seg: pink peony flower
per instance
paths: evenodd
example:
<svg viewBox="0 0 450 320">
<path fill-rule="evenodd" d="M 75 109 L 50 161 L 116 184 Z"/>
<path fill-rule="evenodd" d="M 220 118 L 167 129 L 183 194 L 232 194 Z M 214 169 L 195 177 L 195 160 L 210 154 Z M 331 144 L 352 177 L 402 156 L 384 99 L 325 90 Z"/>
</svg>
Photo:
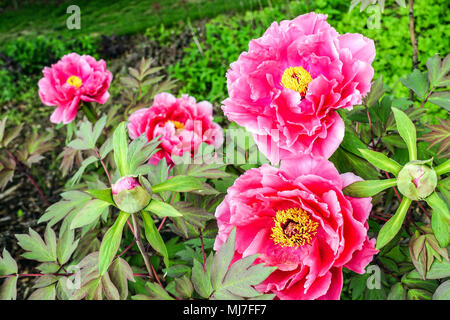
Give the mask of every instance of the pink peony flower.
<svg viewBox="0 0 450 320">
<path fill-rule="evenodd" d="M 153 105 L 149 108 L 146 108 L 135 111 L 129 118 L 128 128 L 131 139 L 135 139 L 145 132 L 149 141 L 160 135 L 161 144 L 159 146 L 160 150 L 151 158 L 149 162 L 156 165 L 164 157 L 168 164 L 173 164 L 171 155 L 180 156 L 185 152 L 189 152 L 193 155 L 197 152 L 198 148 L 202 142 L 218 147 L 222 145 L 224 139 L 222 128 L 217 124 L 213 122 L 212 105 L 206 101 L 196 103 L 196 99 L 185 94 L 180 98 L 176 98 L 172 95 L 168 93 L 161 93 L 155 96 Z"/>
<path fill-rule="evenodd" d="M 62 123 L 67 124 L 75 119 L 81 101 L 105 103 L 109 97 L 108 89 L 112 80 L 112 74 L 106 68 L 106 64 L 104 60 L 96 61 L 93 57 L 86 55 L 81 56 L 76 53 L 71 53 L 66 55 L 59 61 L 50 68 L 46 67 L 43 70 L 44 77 L 38 82 L 40 98 L 45 105 L 58 107 L 51 116 L 50 121 L 54 123 Z"/>
<path fill-rule="evenodd" d="M 235 259 L 255 254 L 260 254 L 255 262 L 278 267 L 265 281 L 256 287 L 260 293 L 275 293 L 277 298 L 290 300 L 339 299 L 343 283 L 342 268 L 344 267 L 362 274 L 375 253 L 375 239 L 369 240 L 367 235 L 368 225 L 367 221 L 371 208 L 371 198 L 354 198 L 343 195 L 342 189 L 353 182 L 361 179 L 351 173 L 339 174 L 331 162 L 325 159 L 305 154 L 295 158 L 281 161 L 280 169 L 267 165 L 248 171 L 237 179 L 222 203 L 218 207 L 215 213 L 219 229 L 213 249 L 218 250 L 228 237 L 232 229 L 236 226 Z"/>
<path fill-rule="evenodd" d="M 361 103 L 362 96 L 369 91 L 374 71 L 371 64 L 375 56 L 375 49 L 373 41 L 358 34 L 349 34 L 339 35 L 326 21 L 327 15 L 309 13 L 288 21 L 282 21 L 279 25 L 275 22 L 269 27 L 262 37 L 250 41 L 248 52 L 243 52 L 236 62 L 232 63 L 227 73 L 227 81 L 229 97 L 223 103 L 223 110 L 230 120 L 234 121 L 252 132 L 261 151 L 275 164 L 281 159 L 300 152 L 310 153 L 328 158 L 338 147 L 344 136 L 344 123 L 335 110 L 340 109 L 351 109 L 353 105 Z M 272 150 L 274 145 L 280 150 Z"/>
<path fill-rule="evenodd" d="M 136 178 L 129 176 L 125 177 L 123 177 L 116 182 L 116 183 L 112 185 L 112 193 L 113 195 L 117 195 L 120 191 L 125 190 L 131 190 L 139 186 L 140 186 L 140 184 Z"/>
</svg>

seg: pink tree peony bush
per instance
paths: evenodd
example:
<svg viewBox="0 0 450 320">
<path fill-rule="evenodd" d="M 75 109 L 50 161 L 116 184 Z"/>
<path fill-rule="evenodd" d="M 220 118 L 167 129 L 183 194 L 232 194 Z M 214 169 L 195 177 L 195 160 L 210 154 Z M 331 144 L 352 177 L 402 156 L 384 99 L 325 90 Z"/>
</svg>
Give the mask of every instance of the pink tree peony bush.
<svg viewBox="0 0 450 320">
<path fill-rule="evenodd" d="M 284 20 L 279 25 L 275 22 L 270 26 L 262 37 L 250 41 L 248 52 L 243 52 L 236 62 L 232 63 L 227 73 L 227 81 L 229 97 L 223 103 L 223 110 L 230 120 L 234 121 L 252 132 L 261 151 L 274 163 L 288 156 L 304 152 L 328 158 L 338 147 L 344 137 L 344 123 L 335 110 L 340 109 L 351 109 L 353 105 L 361 103 L 362 96 L 369 91 L 374 71 L 371 64 L 375 56 L 375 49 L 373 41 L 359 34 L 340 34 L 326 22 L 327 15 L 309 13 L 290 20 Z M 274 145 L 280 150 L 272 150 Z"/>
<path fill-rule="evenodd" d="M 217 124 L 213 122 L 212 106 L 208 101 L 196 102 L 195 98 L 185 95 L 179 99 L 168 93 L 161 93 L 155 96 L 153 105 L 149 108 L 146 108 L 135 111 L 129 118 L 128 128 L 131 139 L 135 139 L 145 132 L 149 141 L 156 137 L 161 135 L 159 148 L 162 148 L 148 161 L 152 164 L 157 164 L 163 157 L 169 165 L 173 164 L 171 155 L 180 156 L 185 152 L 191 152 L 192 155 L 196 153 L 202 141 L 219 148 L 224 141 L 222 128 Z"/>
<path fill-rule="evenodd" d="M 108 89 L 113 78 L 112 73 L 106 69 L 106 62 L 103 60 L 96 61 L 93 57 L 86 55 L 81 56 L 76 53 L 71 53 L 62 57 L 61 60 L 51 66 L 51 68 L 45 67 L 43 71 L 44 77 L 38 82 L 39 90 L 39 95 L 42 101 L 45 105 L 58 107 L 51 116 L 50 120 L 54 123 L 62 123 L 66 124 L 74 120 L 77 114 L 81 101 L 90 102 L 95 102 L 103 104 L 108 100 L 109 96 Z"/>
<path fill-rule="evenodd" d="M 236 240 L 235 259 L 255 254 L 260 254 L 256 262 L 278 267 L 266 280 L 255 288 L 262 293 L 275 293 L 279 299 L 339 299 L 343 283 L 342 267 L 347 268 L 361 274 L 376 252 L 374 239 L 370 240 L 367 235 L 368 225 L 367 221 L 371 207 L 371 198 L 354 198 L 343 195 L 342 188 L 361 179 L 352 173 L 339 174 L 331 162 L 323 158 L 314 157 L 305 154 L 296 158 L 282 161 L 280 169 L 267 165 L 248 171 L 237 179 L 216 211 L 219 230 L 214 247 L 217 251 L 227 238 L 232 229 L 236 226 Z"/>
</svg>

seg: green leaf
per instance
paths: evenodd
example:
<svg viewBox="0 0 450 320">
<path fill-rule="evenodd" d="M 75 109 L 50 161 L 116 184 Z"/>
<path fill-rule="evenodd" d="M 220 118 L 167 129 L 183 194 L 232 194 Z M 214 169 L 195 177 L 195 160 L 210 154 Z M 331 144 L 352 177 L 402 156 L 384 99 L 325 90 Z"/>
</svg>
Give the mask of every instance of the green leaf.
<svg viewBox="0 0 450 320">
<path fill-rule="evenodd" d="M 413 72 L 404 78 L 399 79 L 403 85 L 412 90 L 416 93 L 419 98 L 424 99 L 429 87 L 428 79 L 426 74 L 421 72 L 417 69 L 414 69 Z"/>
<path fill-rule="evenodd" d="M 445 120 L 443 119 L 438 121 L 441 123 L 438 125 L 430 125 L 424 124 L 428 128 L 432 130 L 418 139 L 422 140 L 430 143 L 426 150 L 431 148 L 436 145 L 439 146 L 438 150 L 435 155 L 442 155 L 439 157 L 446 158 L 450 158 L 450 120 Z M 443 174 L 437 172 L 438 175 Z"/>
<path fill-rule="evenodd" d="M 102 277 L 101 279 L 102 283 L 102 288 L 105 295 L 108 300 L 120 300 L 120 295 L 118 290 L 115 286 L 113 282 L 112 282 L 108 273 L 106 272 Z"/>
<path fill-rule="evenodd" d="M 214 258 L 211 269 L 211 283 L 214 290 L 219 287 L 223 280 L 230 264 L 234 256 L 236 230 L 237 229 L 233 228 L 228 237 L 227 242 L 223 243 L 221 247 Z"/>
<path fill-rule="evenodd" d="M 438 91 L 440 92 L 435 92 L 431 94 L 427 101 L 443 108 L 450 112 L 450 91 Z"/>
<path fill-rule="evenodd" d="M 432 299 L 435 300 L 450 300 L 450 280 L 446 280 L 448 281 L 443 282 L 436 290 L 433 295 Z"/>
<path fill-rule="evenodd" d="M 338 148 L 338 150 L 331 156 L 329 160 L 333 162 L 340 172 L 352 172 L 366 180 L 374 180 L 378 178 L 379 174 L 377 170 L 372 166 L 367 163 L 367 161 L 360 157 L 359 157 L 352 153 L 347 151 L 342 148 Z"/>
<path fill-rule="evenodd" d="M 447 205 L 439 196 L 435 191 L 430 196 L 425 199 L 428 205 L 433 209 L 431 223 L 433 232 L 435 236 L 439 243 L 440 247 L 445 248 L 450 244 L 450 213 Z"/>
<path fill-rule="evenodd" d="M 113 141 L 114 159 L 117 166 L 119 170 L 121 176 L 125 176 L 129 174 L 128 157 L 128 147 L 127 136 L 125 127 L 126 123 L 122 121 L 118 126 L 114 132 L 113 137 Z"/>
<path fill-rule="evenodd" d="M 38 223 L 46 222 L 49 221 L 48 225 L 52 226 L 72 213 L 76 212 L 82 208 L 91 198 L 90 196 L 83 192 L 77 191 L 68 191 L 61 194 L 63 199 L 47 208 L 44 215 L 38 220 Z"/>
<path fill-rule="evenodd" d="M 69 229 L 70 228 L 65 228 L 62 233 L 59 240 L 58 239 L 57 250 L 57 254 L 58 262 L 62 265 L 63 265 L 67 262 L 68 262 L 71 256 L 76 249 L 78 245 L 79 240 L 74 241 L 74 231 Z"/>
<path fill-rule="evenodd" d="M 351 184 L 344 188 L 343 191 L 345 195 L 359 198 L 370 197 L 386 189 L 397 185 L 397 180 L 393 178 L 394 179 L 376 180 L 372 180 L 358 181 Z"/>
<path fill-rule="evenodd" d="M 3 250 L 3 259 L 0 255 L 0 276 L 6 275 L 15 274 L 18 272 L 17 264 L 15 261 L 6 249 L 5 247 Z"/>
<path fill-rule="evenodd" d="M 402 168 L 402 166 L 394 160 L 391 159 L 382 153 L 374 151 L 367 149 L 359 149 L 360 152 L 363 158 L 364 158 L 368 161 L 373 165 L 378 168 L 385 171 L 390 172 L 397 176 L 399 172 Z"/>
<path fill-rule="evenodd" d="M 362 296 L 367 287 L 367 280 L 370 274 L 366 273 L 361 275 L 357 274 L 352 277 L 349 285 L 349 289 L 351 289 L 352 300 L 356 300 L 361 296 Z"/>
<path fill-rule="evenodd" d="M 128 296 L 128 281 L 135 282 L 133 271 L 127 261 L 119 257 L 119 258 L 115 259 L 111 265 L 109 269 L 109 273 L 111 280 L 115 286 L 118 290 L 121 300 L 126 300 Z"/>
<path fill-rule="evenodd" d="M 80 167 L 77 171 L 69 181 L 69 185 L 72 186 L 77 183 L 78 183 L 87 167 L 91 164 L 92 164 L 98 161 L 97 157 L 93 156 L 91 156 L 85 159 L 84 159 Z"/>
<path fill-rule="evenodd" d="M 442 261 L 435 259 L 429 271 L 427 272 L 426 277 L 428 279 L 438 279 L 450 277 L 450 263 L 448 260 L 442 259 Z"/>
<path fill-rule="evenodd" d="M 55 300 L 56 294 L 56 284 L 54 284 L 47 287 L 42 288 L 38 289 L 31 294 L 28 298 L 28 300 Z"/>
<path fill-rule="evenodd" d="M 440 57 L 437 53 L 435 56 L 431 57 L 427 60 L 426 64 L 428 71 L 428 77 L 431 87 L 444 87 L 450 85 L 450 80 L 447 75 L 450 70 L 450 55 L 447 55 L 442 62 Z"/>
<path fill-rule="evenodd" d="M 92 139 L 94 143 L 94 147 L 103 130 L 106 125 L 107 120 L 107 116 L 105 115 L 104 114 L 95 124 L 92 133 Z"/>
<path fill-rule="evenodd" d="M 408 292 L 408 300 L 431 300 L 432 296 L 432 294 L 428 291 L 420 289 L 410 289 Z"/>
<path fill-rule="evenodd" d="M 408 197 L 403 197 L 402 201 L 399 206 L 394 216 L 389 219 L 383 226 L 379 232 L 376 245 L 376 249 L 378 250 L 385 246 L 389 242 L 392 240 L 399 231 L 402 225 L 407 212 L 410 205 L 412 201 Z"/>
<path fill-rule="evenodd" d="M 400 281 L 392 286 L 390 292 L 387 297 L 387 300 L 404 300 L 406 299 L 406 295 L 407 293 Z"/>
<path fill-rule="evenodd" d="M 154 193 L 159 193 L 167 191 L 178 192 L 189 192 L 194 190 L 198 190 L 204 188 L 200 180 L 194 177 L 189 176 L 185 176 L 179 175 L 180 176 L 175 176 L 159 184 L 151 186 Z"/>
<path fill-rule="evenodd" d="M 384 93 L 385 92 L 383 88 L 382 76 L 378 78 L 372 83 L 370 91 L 367 96 L 366 101 L 366 105 L 369 107 L 376 105 L 378 101 Z"/>
<path fill-rule="evenodd" d="M 212 252 L 206 263 L 207 267 L 205 271 L 202 264 L 196 259 L 193 260 L 193 265 L 191 277 L 192 282 L 197 293 L 204 298 L 209 298 L 213 291 L 213 290 L 210 278 L 211 267 L 213 259 Z"/>
<path fill-rule="evenodd" d="M 165 216 L 174 217 L 178 217 L 182 216 L 182 214 L 170 204 L 157 200 L 153 199 L 145 209 L 144 207 L 144 211 L 149 211 L 161 217 L 167 217 Z"/>
<path fill-rule="evenodd" d="M 175 283 L 174 287 L 175 291 L 178 295 L 181 298 L 186 299 L 191 297 L 193 292 L 193 286 L 191 282 L 187 276 L 183 275 L 182 277 L 173 279 Z"/>
<path fill-rule="evenodd" d="M 445 174 L 450 172 L 450 159 L 448 159 L 448 160 L 441 164 L 436 167 L 435 166 L 435 171 L 438 176 Z M 440 183 L 442 184 L 440 185 L 444 187 L 444 184 Z M 448 184 L 447 182 L 447 186 L 448 188 Z"/>
<path fill-rule="evenodd" d="M 152 141 L 148 142 L 148 140 L 145 133 L 135 139 L 130 143 L 128 151 L 128 160 L 127 160 L 129 168 L 129 175 L 136 174 L 137 169 L 141 164 L 145 163 L 158 151 L 157 147 L 160 143 L 159 136 L 153 139 Z"/>
<path fill-rule="evenodd" d="M 87 193 L 93 196 L 94 198 L 110 203 L 111 205 L 115 205 L 112 195 L 111 188 L 107 189 L 96 189 L 86 190 L 86 194 Z"/>
<path fill-rule="evenodd" d="M 100 247 L 99 258 L 99 271 L 100 275 L 104 275 L 108 268 L 116 253 L 119 248 L 122 237 L 123 228 L 130 214 L 125 212 L 121 211 L 118 217 L 112 227 L 106 232 L 104 236 Z"/>
<path fill-rule="evenodd" d="M 343 140 L 341 144 L 341 147 L 350 152 L 360 157 L 362 156 L 361 152 L 359 151 L 362 149 L 367 149 L 367 147 L 359 138 L 354 132 L 348 129 L 347 129 L 344 136 Z"/>
<path fill-rule="evenodd" d="M 167 249 L 165 244 L 156 226 L 155 225 L 153 220 L 147 212 L 143 211 L 142 213 L 144 224 L 145 235 L 147 240 L 155 251 L 156 251 L 163 256 L 166 267 L 169 267 L 169 257 Z"/>
<path fill-rule="evenodd" d="M 18 244 L 26 251 L 22 256 L 28 259 L 35 260 L 42 262 L 55 262 L 57 258 L 56 253 L 56 238 L 53 231 L 48 225 L 45 234 L 46 244 L 36 231 L 30 228 L 29 229 L 29 235 L 23 234 L 19 234 L 15 235 L 18 240 Z"/>
<path fill-rule="evenodd" d="M 229 269 L 220 287 L 214 289 L 217 291 L 214 293 L 226 291 L 237 296 L 248 297 L 255 297 L 261 294 L 251 286 L 260 284 L 263 281 L 277 268 L 275 267 L 266 267 L 262 264 L 252 265 L 256 259 L 258 255 L 251 255 L 234 262 Z"/>
<path fill-rule="evenodd" d="M 167 292 L 167 291 L 158 284 L 153 282 L 147 282 L 146 285 L 150 292 L 150 295 L 153 299 L 158 300 L 174 300 Z"/>
<path fill-rule="evenodd" d="M 413 123 L 406 114 L 402 111 L 396 108 L 392 108 L 397 126 L 397 129 L 400 135 L 405 142 L 407 146 L 409 153 L 409 161 L 417 160 L 417 156 L 416 133 L 416 129 Z"/>
<path fill-rule="evenodd" d="M 9 277 L 5 279 L 0 287 L 0 300 L 16 300 L 17 296 L 17 281 L 18 277 L 16 276 L 12 276 L 14 277 Z"/>
<path fill-rule="evenodd" d="M 110 203 L 97 199 L 93 199 L 86 203 L 86 204 L 76 215 L 73 219 L 70 225 L 71 229 L 79 228 L 90 224 L 97 220 L 102 214 L 110 205 Z"/>
</svg>

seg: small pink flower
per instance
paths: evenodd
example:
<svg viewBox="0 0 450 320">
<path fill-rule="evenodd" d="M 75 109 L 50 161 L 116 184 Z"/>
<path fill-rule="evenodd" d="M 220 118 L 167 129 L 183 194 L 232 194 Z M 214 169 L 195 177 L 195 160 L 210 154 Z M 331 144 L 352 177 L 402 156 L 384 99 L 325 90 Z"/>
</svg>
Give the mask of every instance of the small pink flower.
<svg viewBox="0 0 450 320">
<path fill-rule="evenodd" d="M 282 160 L 280 169 L 267 165 L 249 170 L 237 179 L 222 203 L 218 207 L 215 213 L 219 230 L 213 249 L 218 250 L 228 237 L 232 229 L 236 227 L 235 259 L 255 254 L 260 254 L 255 262 L 278 267 L 265 281 L 256 287 L 260 293 L 275 293 L 277 298 L 293 300 L 339 299 L 343 283 L 342 267 L 345 267 L 358 273 L 362 274 L 375 253 L 375 239 L 369 239 L 367 235 L 368 225 L 367 220 L 372 207 L 370 198 L 354 198 L 343 195 L 342 189 L 353 182 L 361 179 L 351 173 L 339 174 L 331 162 L 325 159 L 305 154 L 288 160 Z"/>
<path fill-rule="evenodd" d="M 129 118 L 128 128 L 131 139 L 135 139 L 144 133 L 149 141 L 161 135 L 159 148 L 162 148 L 148 161 L 155 165 L 164 157 L 168 164 L 173 164 L 171 155 L 180 156 L 185 152 L 190 152 L 193 156 L 197 151 L 199 146 L 203 142 L 217 147 L 221 146 L 224 140 L 222 128 L 217 124 L 213 122 L 212 106 L 208 101 L 196 102 L 195 98 L 185 95 L 180 98 L 176 98 L 172 95 L 168 93 L 161 93 L 155 96 L 153 105 L 149 108 L 146 108 L 135 111 Z"/>
<path fill-rule="evenodd" d="M 371 64 L 375 56 L 375 49 L 373 41 L 358 34 L 340 34 L 326 22 L 327 15 L 309 13 L 290 20 L 281 21 L 280 25 L 275 22 L 269 27 L 262 37 L 250 41 L 248 52 L 243 52 L 236 62 L 232 63 L 227 73 L 227 81 L 229 97 L 223 103 L 223 109 L 228 118 L 252 132 L 261 151 L 275 164 L 281 159 L 303 152 L 310 153 L 328 158 L 338 147 L 344 136 L 344 123 L 335 110 L 340 109 L 351 109 L 353 105 L 361 103 L 362 96 L 369 91 L 374 71 Z M 273 150 L 274 146 L 280 150 Z"/>
<path fill-rule="evenodd" d="M 129 176 L 127 177 L 123 177 L 116 182 L 116 183 L 112 185 L 112 193 L 113 195 L 117 195 L 120 191 L 125 190 L 131 190 L 141 185 L 139 183 L 136 178 Z"/>
<path fill-rule="evenodd" d="M 96 61 L 93 57 L 86 55 L 81 56 L 76 53 L 71 53 L 66 55 L 59 61 L 50 68 L 46 67 L 43 70 L 44 77 L 38 82 L 40 98 L 45 105 L 58 107 L 51 116 L 50 121 L 54 123 L 62 123 L 67 124 L 75 119 L 81 101 L 102 103 L 103 104 L 108 100 L 109 96 L 108 89 L 112 80 L 112 74 L 106 68 L 106 64 L 104 60 Z"/>
</svg>

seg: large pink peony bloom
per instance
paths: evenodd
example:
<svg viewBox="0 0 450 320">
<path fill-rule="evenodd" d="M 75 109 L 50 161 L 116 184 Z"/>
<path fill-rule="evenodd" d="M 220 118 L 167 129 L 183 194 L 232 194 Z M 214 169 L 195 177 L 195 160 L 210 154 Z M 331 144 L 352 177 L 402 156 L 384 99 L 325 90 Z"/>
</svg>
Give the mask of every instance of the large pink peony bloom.
<svg viewBox="0 0 450 320">
<path fill-rule="evenodd" d="M 183 94 L 179 99 L 168 93 L 161 93 L 155 96 L 153 105 L 149 108 L 146 108 L 135 111 L 129 118 L 128 128 L 130 137 L 134 139 L 145 133 L 149 141 L 156 137 L 161 135 L 159 148 L 162 148 L 150 160 L 150 164 L 156 164 L 164 157 L 169 165 L 173 164 L 171 155 L 180 156 L 185 152 L 189 152 L 193 155 L 197 152 L 198 148 L 202 142 L 218 147 L 222 145 L 224 139 L 222 128 L 217 124 L 213 122 L 212 106 L 208 101 L 196 102 L 195 98 Z"/>
<path fill-rule="evenodd" d="M 76 53 L 71 53 L 62 57 L 61 60 L 51 66 L 51 68 L 45 67 L 43 71 L 44 78 L 40 79 L 38 84 L 40 98 L 45 105 L 52 106 L 58 106 L 49 119 L 54 123 L 62 123 L 67 124 L 75 119 L 81 101 L 105 103 L 109 97 L 108 89 L 112 80 L 112 74 L 106 68 L 106 64 L 104 60 L 96 61 L 93 57 L 86 55 L 81 56 Z"/>
<path fill-rule="evenodd" d="M 335 109 L 350 109 L 353 105 L 361 103 L 362 96 L 369 91 L 374 71 L 371 64 L 375 56 L 375 49 L 373 41 L 358 34 L 349 34 L 339 35 L 326 21 L 327 15 L 309 13 L 288 21 L 282 21 L 279 25 L 275 22 L 269 27 L 262 37 L 250 41 L 248 52 L 243 52 L 237 61 L 232 63 L 227 73 L 227 79 L 229 98 L 224 101 L 223 109 L 228 118 L 252 132 L 261 151 L 274 163 L 293 154 L 303 152 L 328 157 L 336 150 L 344 136 L 344 124 Z M 279 150 L 273 150 L 275 145 Z"/>
<path fill-rule="evenodd" d="M 350 172 L 339 175 L 333 164 L 324 158 L 313 157 L 305 154 L 296 158 L 282 161 L 280 169 L 267 165 L 248 171 L 237 179 L 216 211 L 219 232 L 213 249 L 218 250 L 225 241 L 232 229 L 236 226 L 235 259 L 255 254 L 260 254 L 256 262 L 278 267 L 265 281 L 255 288 L 262 293 L 275 293 L 278 299 L 339 299 L 343 283 L 342 268 L 344 267 L 362 274 L 375 253 L 375 239 L 369 240 L 367 235 L 368 225 L 367 221 L 371 207 L 371 198 L 354 198 L 343 195 L 342 189 L 353 182 L 361 179 Z"/>
</svg>

